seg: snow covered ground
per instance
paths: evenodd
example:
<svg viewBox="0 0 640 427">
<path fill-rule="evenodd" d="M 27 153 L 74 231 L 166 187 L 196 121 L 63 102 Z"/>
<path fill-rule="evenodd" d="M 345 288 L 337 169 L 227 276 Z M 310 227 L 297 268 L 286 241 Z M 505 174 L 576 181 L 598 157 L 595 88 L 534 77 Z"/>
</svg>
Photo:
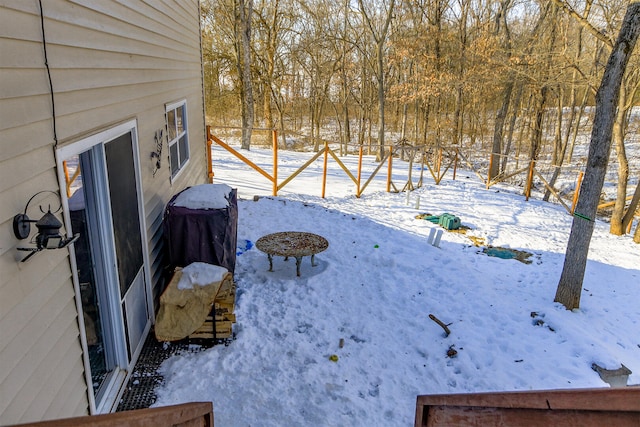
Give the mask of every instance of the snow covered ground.
<svg viewBox="0 0 640 427">
<path fill-rule="evenodd" d="M 268 272 L 268 257 L 253 247 L 237 257 L 236 341 L 197 353 L 172 357 L 160 369 L 166 380 L 159 390 L 155 407 L 191 401 L 213 401 L 216 426 L 412 426 L 417 394 L 608 387 L 591 368 L 593 362 L 612 370 L 623 364 L 633 371 L 628 384 L 640 384 L 640 247 L 629 238 L 609 235 L 608 225 L 598 221 L 592 240 L 580 309 L 572 312 L 553 302 L 572 219 L 560 205 L 536 200 L 525 201 L 520 189 L 496 186 L 487 191 L 472 172 L 459 171 L 455 182 L 448 176 L 437 186 L 425 172 L 425 185 L 410 193 L 386 193 L 384 168 L 360 199 L 354 198 L 355 186 L 331 159 L 325 200 L 320 198 L 322 157 L 275 197 L 271 197 L 271 184 L 216 147 L 214 151 L 215 181 L 239 188 L 239 245 L 277 231 L 309 231 L 328 239 L 330 248 L 316 256 L 317 267 L 312 267 L 308 257 L 302 261 L 301 277 L 295 277 L 295 261 L 274 257 L 274 272 Z M 416 216 L 425 213 L 439 215 L 446 212 L 459 216 L 467 234 L 445 232 L 438 248 L 428 243 L 429 230 L 442 228 Z M 486 256 L 470 237 L 486 244 L 530 252 L 529 263 Z M 288 165 L 302 165 L 312 154 L 280 151 L 280 182 L 289 175 Z M 243 153 L 270 172 L 271 153 L 258 149 Z M 402 188 L 407 175 L 400 165 L 394 169 L 394 182 Z M 443 329 L 428 317 L 431 313 L 448 325 L 452 333 L 445 338 Z M 355 175 L 356 156 L 342 159 Z M 369 172 L 376 164 L 368 157 L 364 164 Z M 454 357 L 446 356 L 449 349 L 458 351 Z M 414 171 L 414 185 L 420 171 Z"/>
</svg>

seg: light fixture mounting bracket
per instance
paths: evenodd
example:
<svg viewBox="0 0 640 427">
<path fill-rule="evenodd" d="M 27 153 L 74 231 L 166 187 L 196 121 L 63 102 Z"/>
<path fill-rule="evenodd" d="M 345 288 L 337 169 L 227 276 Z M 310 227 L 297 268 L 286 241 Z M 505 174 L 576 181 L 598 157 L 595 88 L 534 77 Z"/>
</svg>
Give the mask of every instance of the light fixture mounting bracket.
<svg viewBox="0 0 640 427">
<path fill-rule="evenodd" d="M 14 233 L 17 238 L 21 240 L 25 239 L 29 236 L 31 229 L 31 222 L 34 222 L 25 214 L 18 214 L 14 216 L 13 223 L 13 227 Z"/>
</svg>

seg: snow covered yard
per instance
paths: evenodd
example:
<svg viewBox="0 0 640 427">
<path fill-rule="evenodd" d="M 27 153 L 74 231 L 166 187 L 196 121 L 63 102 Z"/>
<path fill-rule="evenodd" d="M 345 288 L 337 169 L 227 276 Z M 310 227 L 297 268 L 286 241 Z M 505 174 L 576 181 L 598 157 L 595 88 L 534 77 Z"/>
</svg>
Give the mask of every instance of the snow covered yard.
<svg viewBox="0 0 640 427">
<path fill-rule="evenodd" d="M 225 166 L 233 175 L 216 170 L 216 183 L 227 183 L 240 191 L 238 240 L 254 242 L 263 235 L 279 231 L 308 231 L 326 237 L 330 248 L 316 256 L 317 267 L 312 267 L 308 257 L 303 259 L 300 278 L 295 275 L 295 261 L 274 257 L 274 272 L 268 272 L 268 257 L 254 247 L 238 256 L 235 277 L 238 286 L 235 331 L 238 337 L 228 346 L 217 346 L 200 353 L 177 356 L 165 362 L 161 371 L 166 381 L 157 391 L 156 407 L 190 401 L 213 401 L 216 426 L 407 426 L 413 423 L 417 394 L 608 387 L 591 368 L 592 362 L 613 370 L 623 364 L 633 371 L 628 384 L 640 384 L 640 248 L 628 237 L 611 236 L 605 223 L 598 222 L 593 237 L 580 309 L 572 312 L 553 302 L 572 219 L 561 206 L 534 200 L 525 202 L 520 190 L 498 185 L 487 191 L 471 174 L 459 173 L 456 182 L 446 178 L 438 187 L 428 178 L 423 187 L 411 193 L 408 205 L 406 193 L 367 192 L 358 200 L 346 188 L 354 185 L 338 175 L 329 177 L 334 188 L 343 184 L 343 195 L 318 198 L 318 187 L 302 182 L 281 197 L 251 198 L 265 182 L 253 183 L 256 174 L 243 174 L 225 157 Z M 430 230 L 439 226 L 415 217 L 421 213 L 441 214 L 445 212 L 456 214 L 468 229 L 466 234 L 445 232 L 438 249 L 427 242 Z M 484 238 L 484 244 L 532 252 L 529 264 L 486 256 L 468 237 Z M 430 313 L 449 325 L 450 335 L 428 317 Z M 298 154 L 280 152 L 283 164 Z M 454 358 L 446 356 L 449 349 L 458 351 Z M 414 206 L 420 195 L 420 209 Z"/>
</svg>

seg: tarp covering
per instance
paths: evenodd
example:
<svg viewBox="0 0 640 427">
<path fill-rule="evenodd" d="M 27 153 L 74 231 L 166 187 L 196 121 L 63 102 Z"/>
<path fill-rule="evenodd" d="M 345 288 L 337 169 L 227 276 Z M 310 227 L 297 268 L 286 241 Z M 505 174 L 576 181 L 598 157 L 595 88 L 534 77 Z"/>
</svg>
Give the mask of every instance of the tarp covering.
<svg viewBox="0 0 640 427">
<path fill-rule="evenodd" d="M 224 267 L 233 274 L 235 270 L 238 214 L 237 205 L 237 190 L 229 187 L 228 206 L 221 208 L 195 208 L 175 205 L 174 201 L 185 192 L 201 190 L 203 186 L 213 186 L 222 184 L 205 184 L 195 187 L 190 187 L 175 195 L 168 203 L 165 212 L 163 223 L 164 234 L 168 250 L 170 267 L 183 267 L 194 262 L 203 262 Z"/>
<path fill-rule="evenodd" d="M 182 276 L 182 270 L 177 268 L 174 276 L 160 298 L 160 307 L 156 319 L 155 332 L 156 338 L 160 341 L 173 341 L 183 339 L 197 330 L 205 321 L 211 310 L 212 305 L 218 292 L 226 281 L 233 282 L 233 277 L 230 273 L 226 273 L 221 281 L 211 283 L 204 286 L 194 286 L 188 289 L 179 289 L 178 284 Z M 228 282 L 227 287 L 233 284 Z"/>
</svg>

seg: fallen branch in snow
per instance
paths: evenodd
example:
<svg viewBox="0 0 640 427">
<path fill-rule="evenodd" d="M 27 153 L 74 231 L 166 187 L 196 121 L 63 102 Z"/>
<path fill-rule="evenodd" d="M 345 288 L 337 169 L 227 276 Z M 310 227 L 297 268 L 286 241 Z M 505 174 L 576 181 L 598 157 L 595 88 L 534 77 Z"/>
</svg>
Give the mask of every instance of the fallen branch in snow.
<svg viewBox="0 0 640 427">
<path fill-rule="evenodd" d="M 450 335 L 450 331 L 447 325 L 445 324 L 435 316 L 433 314 L 429 314 L 429 318 L 442 327 L 445 332 L 445 337 L 447 337 Z"/>
</svg>

